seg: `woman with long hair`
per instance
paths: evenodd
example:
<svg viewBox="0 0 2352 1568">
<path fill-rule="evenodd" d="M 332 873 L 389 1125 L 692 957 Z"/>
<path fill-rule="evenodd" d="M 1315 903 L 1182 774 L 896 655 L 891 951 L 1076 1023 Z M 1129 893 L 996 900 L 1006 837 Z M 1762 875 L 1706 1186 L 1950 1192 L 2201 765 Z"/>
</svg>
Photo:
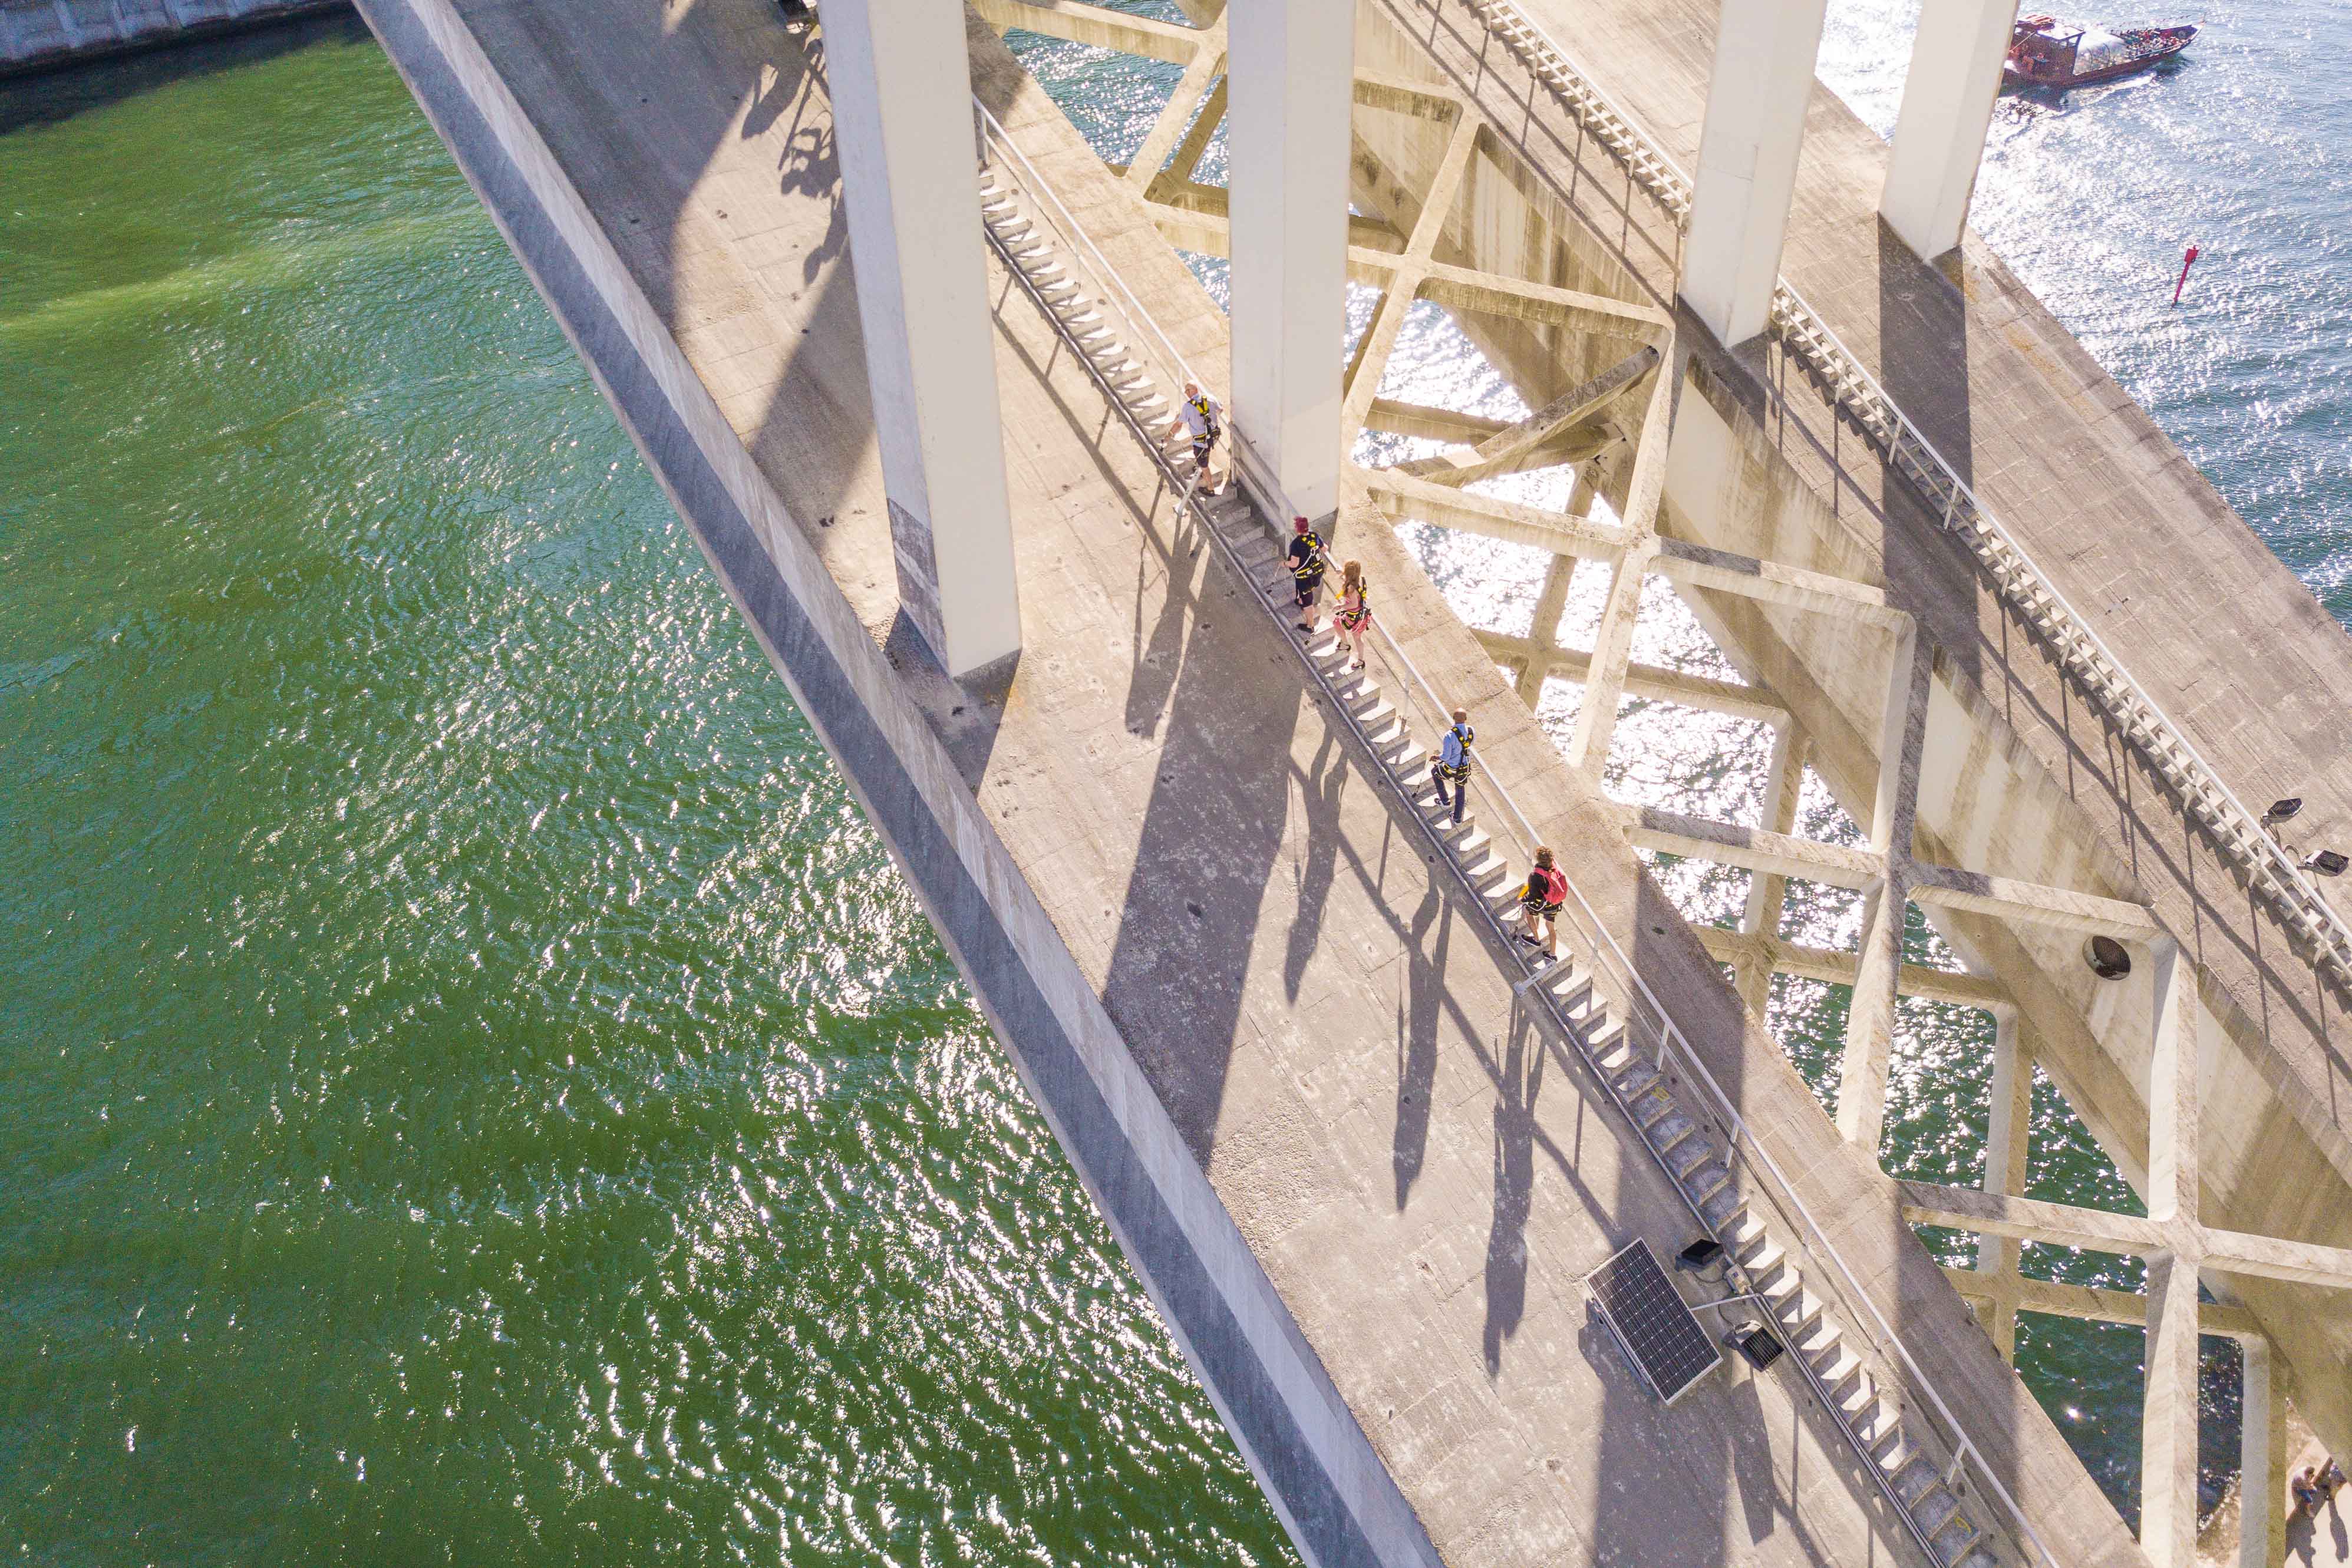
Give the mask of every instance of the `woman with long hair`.
<svg viewBox="0 0 2352 1568">
<path fill-rule="evenodd" d="M 1359 562 L 1351 559 L 1344 562 L 1342 582 L 1334 616 L 1335 628 L 1349 640 L 1351 650 L 1350 662 L 1341 673 L 1350 674 L 1363 665 L 1362 645 L 1364 633 L 1371 621 L 1367 585 Z"/>
</svg>

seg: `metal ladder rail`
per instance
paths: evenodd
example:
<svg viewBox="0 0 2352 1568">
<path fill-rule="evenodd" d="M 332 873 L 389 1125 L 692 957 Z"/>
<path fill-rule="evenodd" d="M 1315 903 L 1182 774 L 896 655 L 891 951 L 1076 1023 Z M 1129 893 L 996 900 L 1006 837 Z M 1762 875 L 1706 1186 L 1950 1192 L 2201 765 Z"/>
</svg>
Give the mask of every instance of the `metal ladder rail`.
<svg viewBox="0 0 2352 1568">
<path fill-rule="evenodd" d="M 1657 1067 L 1645 1064 L 1624 1025 L 1613 1022 L 1590 973 L 1570 956 L 1517 986 L 1520 995 L 1540 982 L 1544 1011 L 1669 1178 L 1670 1186 L 1705 1231 L 1721 1240 L 1756 1281 L 1815 1396 L 1920 1548 L 1937 1563 L 1998 1568 L 1941 1471 L 1906 1439 L 1900 1411 L 1890 1411 L 1864 1365 L 1736 1187 L 1729 1165 L 1674 1099 L 1662 1040 Z M 1213 538 L 1229 565 L 1279 615 L 1288 578 L 1258 518 L 1245 512 L 1220 517 L 1183 486 L 1168 450 L 1153 436 L 1147 410 L 1165 409 L 1119 341 L 1000 187 L 982 190 L 989 240 Z M 1435 819 L 1423 752 L 1370 679 L 1345 683 L 1331 673 L 1342 652 L 1335 636 L 1300 649 L 1314 682 L 1348 720 L 1349 732 L 1381 765 L 1378 771 L 1484 914 L 1489 933 L 1509 951 L 1513 938 L 1499 918 L 1516 898 L 1502 862 L 1473 819 L 1457 831 Z M 1255 560 L 1246 552 L 1253 542 L 1265 552 Z M 1411 664 L 1382 631 L 1394 656 Z"/>
</svg>

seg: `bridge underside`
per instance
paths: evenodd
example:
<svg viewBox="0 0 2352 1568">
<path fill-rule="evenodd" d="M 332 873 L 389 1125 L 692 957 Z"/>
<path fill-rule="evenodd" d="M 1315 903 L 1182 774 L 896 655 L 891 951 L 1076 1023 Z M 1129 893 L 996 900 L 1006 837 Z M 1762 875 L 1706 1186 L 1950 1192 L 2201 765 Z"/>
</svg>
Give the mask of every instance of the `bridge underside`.
<svg viewBox="0 0 2352 1568">
<path fill-rule="evenodd" d="M 1799 1383 L 1737 1369 L 1668 1411 L 1652 1406 L 1585 1314 L 1575 1281 L 1633 1235 L 1679 1249 L 1693 1220 L 1559 1039 L 1513 1001 L 1513 962 L 1244 580 L 1231 573 L 1033 302 L 994 268 L 992 298 L 1024 612 L 1019 664 L 984 692 L 940 678 L 899 613 L 818 48 L 761 0 L 698 0 L 658 17 L 617 0 L 371 0 L 364 7 L 851 778 L 1299 1542 L 1315 1561 L 1800 1563 L 1909 1560 L 1883 1497 Z M 2144 1322 L 2144 1301 L 2020 1280 L 2016 1238 L 2046 1234 L 2229 1271 L 2202 1326 L 2262 1346 L 2283 1322 L 2310 1329 L 2284 1349 L 2340 1377 L 2344 1312 L 2312 1287 L 2338 1260 L 2267 1238 L 2352 1243 L 2338 1162 L 2294 1068 L 2332 1007 L 2210 852 L 2200 852 L 1956 555 L 1920 551 L 1933 522 L 1770 345 L 1729 358 L 1670 323 L 1675 225 L 1500 48 L 1481 67 L 1468 6 L 1370 0 L 1361 9 L 1351 272 L 1385 291 L 1349 372 L 1349 426 L 1454 443 L 1451 453 L 1352 477 L 1338 542 L 1380 585 L 1382 620 L 1439 689 L 1474 709 L 1486 768 L 1542 810 L 1537 822 L 1809 1201 L 2063 1563 L 2130 1563 L 2140 1554 L 2042 1414 L 2001 1363 L 2019 1308 Z M 1168 246 L 1219 250 L 1223 193 L 1192 176 L 1221 115 L 1220 20 L 1179 29 L 1079 7 L 984 0 L 980 14 L 1183 64 L 1174 100 L 1130 168 L 1106 169 L 984 29 L 974 29 L 975 85 L 1189 360 L 1223 368 L 1224 320 Z M 1898 994 L 1984 1007 L 2002 1020 L 1990 1193 L 1900 1187 L 1875 1168 L 1876 1127 Z M 1622 699 L 1660 700 L 1764 719 L 1780 737 L 1766 821 L 1722 825 L 1613 807 L 1599 789 Z M 2190 1231 L 2018 1205 L 2031 1065 L 2047 1068 L 2136 1181 L 2149 1168 L 2150 1103 L 2189 1129 Z M 1458 622 L 1387 526 L 1404 517 L 1538 545 L 1554 554 L 1529 637 L 1479 636 Z M 1544 418 L 1516 427 L 1381 399 L 1381 376 L 1414 299 L 1443 303 Z M 1775 971 L 1859 985 L 1843 1138 L 1761 1027 Z M 2203 1007 L 2167 1036 L 2160 992 L 2097 987 L 2074 956 L 2092 931 L 2157 951 L 2168 932 L 2197 931 Z M 1671 581 L 1738 667 L 1746 684 L 1642 667 L 1630 655 L 1643 583 Z M 1633 845 L 1746 867 L 1754 879 L 1740 930 L 1691 931 L 1640 871 Z M 1878 894 L 1862 952 L 1792 950 L 1776 937 L 1790 878 Z M 1910 1230 L 1923 1218 L 1982 1232 L 1987 1339 Z M 1857 850 L 1793 837 L 1794 783 L 1809 762 L 1872 837 Z M 1592 649 L 1559 649 L 1549 634 L 1580 558 L 1615 573 Z M 1465 486 L 1546 465 L 1575 470 L 1567 513 L 1495 499 Z M 1962 975 L 1898 962 L 1906 895 L 1972 963 Z M 1528 712 L 1555 675 L 1587 692 L 1564 748 Z M 2166 1040 L 2205 1067 L 2164 1077 Z"/>
</svg>

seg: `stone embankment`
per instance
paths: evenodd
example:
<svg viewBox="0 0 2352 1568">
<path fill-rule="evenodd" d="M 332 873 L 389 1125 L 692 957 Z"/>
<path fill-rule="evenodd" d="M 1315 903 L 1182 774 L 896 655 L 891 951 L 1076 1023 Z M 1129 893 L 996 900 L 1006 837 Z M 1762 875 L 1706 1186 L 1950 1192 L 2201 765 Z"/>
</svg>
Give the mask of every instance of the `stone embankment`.
<svg viewBox="0 0 2352 1568">
<path fill-rule="evenodd" d="M 349 0 L 0 0 L 0 77 L 33 73 L 96 58 L 236 31 L 294 17 L 349 8 Z"/>
</svg>

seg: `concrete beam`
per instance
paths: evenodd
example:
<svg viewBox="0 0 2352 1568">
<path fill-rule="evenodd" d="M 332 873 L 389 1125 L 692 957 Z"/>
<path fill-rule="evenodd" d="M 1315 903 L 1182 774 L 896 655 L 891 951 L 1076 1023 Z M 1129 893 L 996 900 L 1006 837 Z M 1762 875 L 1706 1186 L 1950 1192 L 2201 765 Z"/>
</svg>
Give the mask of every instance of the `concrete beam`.
<svg viewBox="0 0 2352 1568">
<path fill-rule="evenodd" d="M 1623 694 L 1646 700 L 1665 701 L 1706 711 L 1778 725 L 1787 722 L 1787 713 L 1770 695 L 1757 689 L 1669 668 L 1628 662 Z M 1556 675 L 1580 683 L 1588 677 L 1591 655 L 1587 651 L 1562 647 L 1545 648 L 1534 640 L 1481 630 L 1473 632 L 1496 662 L 1521 665 L 1543 676 Z"/>
<path fill-rule="evenodd" d="M 2268 1340 L 2259 1335 L 2239 1336 L 2242 1363 L 2242 1412 L 2238 1568 L 2284 1568 L 2285 1557 L 2284 1521 L 2282 1512 L 2289 1462 L 2285 1437 L 2285 1403 L 2276 1358 Z"/>
<path fill-rule="evenodd" d="M 1668 324 L 1664 314 L 1654 308 L 1576 290 L 1541 285 L 1466 267 L 1433 263 L 1428 267 L 1420 296 L 1448 307 L 1638 341 L 1653 339 Z M 1349 251 L 1351 276 L 1360 265 L 1371 272 L 1394 264 L 1379 254 Z"/>
<path fill-rule="evenodd" d="M 1401 465 L 1405 471 L 1439 484 L 1458 486 L 1517 469 L 1522 459 L 1602 413 L 1631 384 L 1657 363 L 1657 350 L 1645 347 L 1505 430 L 1480 442 L 1466 452 L 1445 454 Z"/>
<path fill-rule="evenodd" d="M 1016 27 L 1067 41 L 1084 44 L 1188 67 L 1203 46 L 1201 31 L 1076 0 L 972 0 L 973 11 L 998 31 Z"/>
<path fill-rule="evenodd" d="M 992 325 L 989 313 L 962 15 L 916 0 L 829 0 L 825 19 L 827 73 L 874 414 L 904 612 L 949 674 L 961 678 L 1017 653 L 1022 638 Z"/>
<path fill-rule="evenodd" d="M 1620 526 L 1465 493 L 1388 469 L 1357 470 L 1370 499 L 1390 517 L 1414 519 L 1582 558 L 1614 561 L 1627 546 L 1626 533 Z"/>
<path fill-rule="evenodd" d="M 2164 1250 L 2148 1255 L 2142 1443 L 2140 1544 L 2155 1568 L 2197 1568 L 2197 1475 L 2200 1310 L 2196 1253 Z"/>
<path fill-rule="evenodd" d="M 1828 984 L 1853 985 L 1859 964 L 1856 955 L 1782 941 L 1761 933 L 1755 935 L 1709 926 L 1693 926 L 1693 931 L 1713 957 L 1738 966 L 1751 956 L 1765 975 L 1782 974 Z M 1989 1010 L 2008 1006 L 2007 991 L 1992 977 L 1943 970 L 1908 963 L 1901 966 L 1896 987 L 1899 995 L 1941 1004 Z M 1751 901 L 1758 887 L 1778 879 L 1770 873 L 1759 873 L 1751 883 Z"/>
<path fill-rule="evenodd" d="M 1148 193 L 1163 180 L 1163 170 L 1198 120 L 1207 120 L 1211 134 L 1223 110 L 1223 95 L 1219 89 L 1225 57 L 1223 25 L 1220 21 L 1209 29 L 1123 177 L 1137 190 Z M 1166 177 L 1189 183 L 1197 154 L 1180 171 L 1169 171 Z M 1203 102 L 1214 97 L 1214 108 Z"/>
<path fill-rule="evenodd" d="M 1883 876 L 1883 859 L 1867 851 L 1671 812 L 1655 807 L 1627 808 L 1626 831 L 1635 846 L 1863 892 Z"/>
<path fill-rule="evenodd" d="M 1509 427 L 1511 422 L 1394 400 L 1375 398 L 1368 412 L 1364 428 L 1387 433 L 1469 444 Z"/>
<path fill-rule="evenodd" d="M 2138 1327 L 2146 1324 L 2148 1303 L 2147 1296 L 2132 1292 L 2083 1287 L 2024 1277 L 1998 1281 L 1977 1270 L 1946 1267 L 1943 1271 L 1957 1292 L 1974 1301 L 2006 1296 L 2012 1310 Z M 2263 1343 L 2262 1326 L 2252 1312 L 2243 1308 L 2221 1302 L 2200 1303 L 2200 1333 Z"/>
<path fill-rule="evenodd" d="M 1164 237 L 1173 246 L 1204 255 L 1230 258 L 1231 240 L 1228 193 L 1223 188 L 1175 178 L 1175 170 L 1190 171 L 1201 155 L 1192 148 L 1193 134 L 1201 133 L 1204 123 L 1213 133 L 1215 118 L 1222 118 L 1225 89 L 1222 78 L 1187 138 L 1149 195 L 1148 209 Z M 1348 217 L 1348 246 L 1387 254 L 1402 254 L 1406 239 L 1380 219 L 1351 213 Z M 1111 166 L 1125 178 L 1132 170 Z"/>
<path fill-rule="evenodd" d="M 1426 267 L 1465 182 L 1484 121 L 1466 115 L 1455 121 L 1410 229 L 1403 252 L 1387 282 L 1382 298 L 1346 372 L 1345 405 L 1340 418 L 1343 430 L 1351 433 L 1361 428 L 1404 323 L 1416 298 Z"/>
<path fill-rule="evenodd" d="M 1764 329 L 1777 280 L 1824 15 L 1824 0 L 1723 0 L 1680 281 L 1680 294 L 1721 344 L 1738 345 Z"/>
<path fill-rule="evenodd" d="M 1772 976 L 1779 971 L 1773 949 L 1785 906 L 1786 877 L 1769 873 L 1752 873 L 1739 929 L 1745 940 L 1741 956 L 1735 961 L 1735 987 L 1746 1009 L 1760 1021 L 1769 1016 Z M 1776 724 L 1766 783 L 1764 821 L 1769 831 L 1793 837 L 1801 797 L 1807 740 L 1791 716 L 1783 716 Z"/>
<path fill-rule="evenodd" d="M 2021 1022 L 2014 1007 L 2004 1007 L 1996 1013 L 1994 1064 L 1987 1132 L 1983 1188 L 1994 1194 L 2023 1194 L 2029 1175 L 2032 1058 L 2023 1042 Z M 1979 1237 L 1977 1270 L 2014 1281 L 2021 1258 L 2021 1244 L 2013 1238 L 1988 1234 Z M 2014 1362 L 2016 1313 L 2022 1302 L 2013 1296 L 1995 1301 L 1990 1331 L 2005 1361 Z"/>
<path fill-rule="evenodd" d="M 1923 258 L 1934 258 L 1958 245 L 1963 232 L 2018 8 L 2017 0 L 1939 0 L 1921 10 L 1878 209 L 1898 237 Z"/>
<path fill-rule="evenodd" d="M 1867 890 L 1856 977 L 1844 1037 L 1837 1114 L 1841 1133 L 1875 1160 L 1883 1132 L 1886 1083 L 1895 1022 L 1896 992 L 1907 913 L 1921 753 L 1932 668 L 1932 653 L 1907 616 L 1894 634 L 1883 710 L 1880 762 L 1869 848 L 1885 867 L 1884 875 Z"/>
<path fill-rule="evenodd" d="M 1893 605 L 1885 590 L 1826 573 L 1748 557 L 1673 538 L 1660 538 L 1658 557 L 1653 570 L 1682 586 L 1712 590 L 1813 613 L 1838 615 L 1898 632 L 1910 624 L 1910 615 Z"/>
<path fill-rule="evenodd" d="M 1644 581 L 1660 546 L 1655 526 L 1662 501 L 1675 396 L 1684 368 L 1668 329 L 1659 342 L 1663 362 L 1652 378 L 1622 514 L 1628 543 L 1617 565 L 1597 632 L 1591 666 L 1565 754 L 1570 766 L 1597 782 L 1603 775 L 1612 745 Z"/>
<path fill-rule="evenodd" d="M 2146 907 L 2117 899 L 1922 863 L 1909 893 L 1912 900 L 1925 906 L 1990 915 L 2000 920 L 2049 926 L 2092 935 L 2105 935 L 2125 942 L 2145 942 L 2160 933 Z"/>
<path fill-rule="evenodd" d="M 2166 1250 L 2170 1239 L 2167 1227 L 2144 1218 L 2010 1195 L 1990 1194 L 1977 1189 L 1899 1180 L 1905 1218 L 1910 1221 L 2113 1253 L 2146 1256 Z"/>
<path fill-rule="evenodd" d="M 1274 475 L 1293 506 L 1316 517 L 1335 510 L 1342 455 L 1339 347 L 1344 340 L 1348 256 L 1347 201 L 1355 16 L 1352 0 L 1254 0 L 1228 14 L 1228 115 L 1234 141 L 1251 154 L 1234 161 L 1230 185 L 1233 260 L 1231 286 L 1233 442 L 1250 446 Z"/>
<path fill-rule="evenodd" d="M 1465 104 L 1459 95 L 1428 81 L 1360 69 L 1354 74 L 1353 101 L 1360 106 L 1433 120 L 1451 120 L 1462 116 Z"/>
</svg>

